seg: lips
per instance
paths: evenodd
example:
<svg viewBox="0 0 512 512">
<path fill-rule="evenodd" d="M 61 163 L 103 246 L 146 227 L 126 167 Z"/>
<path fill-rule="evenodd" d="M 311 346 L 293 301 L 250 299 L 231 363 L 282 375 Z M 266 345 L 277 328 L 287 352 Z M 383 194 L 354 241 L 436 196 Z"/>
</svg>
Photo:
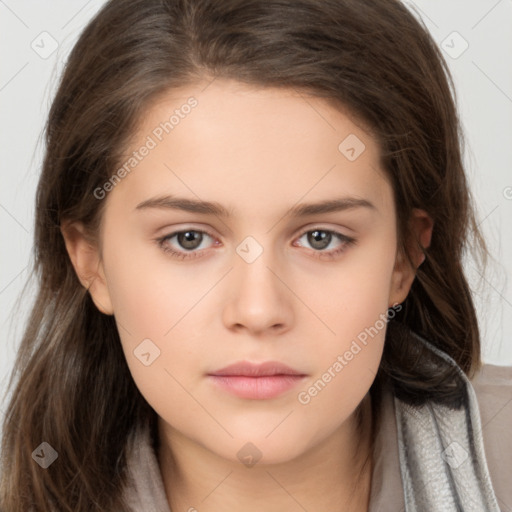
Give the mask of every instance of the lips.
<svg viewBox="0 0 512 512">
<path fill-rule="evenodd" d="M 208 378 L 220 389 L 229 393 L 245 399 L 261 400 L 274 398 L 290 390 L 299 384 L 307 375 L 279 362 L 272 361 L 256 364 L 244 361 L 238 362 L 216 371 L 208 374 Z"/>
<path fill-rule="evenodd" d="M 242 361 L 233 364 L 209 374 L 215 376 L 235 376 L 258 377 L 281 375 L 288 375 L 302 376 L 306 375 L 282 363 L 274 361 L 270 361 L 258 364 Z"/>
</svg>

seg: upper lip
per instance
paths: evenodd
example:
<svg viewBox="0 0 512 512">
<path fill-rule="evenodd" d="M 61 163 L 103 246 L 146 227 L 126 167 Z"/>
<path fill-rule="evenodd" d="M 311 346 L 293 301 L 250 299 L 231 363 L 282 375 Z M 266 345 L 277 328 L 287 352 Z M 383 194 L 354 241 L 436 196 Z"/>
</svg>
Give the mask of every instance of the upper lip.
<svg viewBox="0 0 512 512">
<path fill-rule="evenodd" d="M 275 361 L 269 361 L 261 363 L 253 363 L 246 361 L 240 361 L 213 372 L 209 373 L 209 375 L 220 376 L 244 376 L 255 377 L 279 375 L 306 375 L 282 363 Z"/>
</svg>

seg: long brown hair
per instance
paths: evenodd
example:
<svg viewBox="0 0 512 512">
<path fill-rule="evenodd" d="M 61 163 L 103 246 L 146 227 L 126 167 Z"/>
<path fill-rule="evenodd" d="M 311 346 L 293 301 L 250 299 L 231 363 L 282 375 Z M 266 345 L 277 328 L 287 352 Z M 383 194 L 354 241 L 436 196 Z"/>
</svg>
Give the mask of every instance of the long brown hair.
<svg viewBox="0 0 512 512">
<path fill-rule="evenodd" d="M 9 386 L 13 387 L 3 426 L 0 504 L 4 512 L 49 511 L 126 511 L 121 499 L 128 440 L 154 413 L 135 386 L 123 355 L 114 317 L 101 314 L 76 276 L 59 227 L 64 219 L 84 222 L 95 243 L 105 201 L 98 200 L 93 192 L 112 176 L 144 112 L 155 99 L 167 91 L 208 78 L 224 77 L 257 86 L 289 88 L 329 100 L 368 128 L 381 146 L 381 163 L 393 186 L 398 222 L 399 249 L 407 255 L 405 241 L 410 239 L 408 223 L 413 208 L 425 209 L 435 222 L 431 244 L 403 307 L 390 324 L 419 334 L 452 357 L 469 376 L 481 366 L 479 330 L 471 293 L 461 265 L 464 253 L 470 248 L 485 263 L 486 246 L 478 230 L 462 162 L 463 135 L 457 114 L 454 83 L 440 51 L 422 23 L 399 0 L 111 0 L 105 4 L 83 31 L 69 57 L 45 127 L 46 151 L 36 199 L 34 270 L 38 291 L 23 338 Z M 407 396 L 443 395 L 446 375 L 424 375 L 410 365 L 407 336 L 392 336 L 387 334 L 379 377 L 371 388 L 375 390 L 384 374 Z M 43 471 L 33 460 L 32 453 L 44 440 L 59 452 L 59 461 Z"/>
</svg>

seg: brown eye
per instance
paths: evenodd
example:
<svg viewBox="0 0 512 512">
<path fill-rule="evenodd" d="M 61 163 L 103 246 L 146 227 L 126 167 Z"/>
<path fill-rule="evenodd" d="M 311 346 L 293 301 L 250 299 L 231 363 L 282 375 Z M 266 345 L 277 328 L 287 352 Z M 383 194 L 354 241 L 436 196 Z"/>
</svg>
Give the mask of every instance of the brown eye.
<svg viewBox="0 0 512 512">
<path fill-rule="evenodd" d="M 213 235 L 201 230 L 189 229 L 174 232 L 156 240 L 159 246 L 164 252 L 169 253 L 174 257 L 181 259 L 192 258 L 199 256 L 202 252 L 202 250 L 198 250 L 205 238 L 209 238 L 214 239 Z M 171 243 L 172 239 L 176 239 L 175 243 Z"/>
<path fill-rule="evenodd" d="M 314 256 L 330 259 L 340 254 L 349 246 L 355 244 L 356 240 L 341 233 L 331 230 L 316 228 L 303 233 L 299 239 L 306 237 L 307 243 L 313 250 L 316 254 Z M 337 247 L 331 250 L 324 250 L 336 239 L 340 242 Z"/>
<path fill-rule="evenodd" d="M 307 233 L 308 244 L 309 243 L 316 249 L 321 250 L 328 246 L 332 239 L 332 233 L 327 231 L 321 230 L 314 230 Z"/>
<path fill-rule="evenodd" d="M 196 249 L 200 244 L 203 238 L 203 233 L 196 231 L 190 230 L 188 231 L 180 232 L 176 234 L 176 239 L 178 243 L 182 248 L 190 250 Z"/>
</svg>

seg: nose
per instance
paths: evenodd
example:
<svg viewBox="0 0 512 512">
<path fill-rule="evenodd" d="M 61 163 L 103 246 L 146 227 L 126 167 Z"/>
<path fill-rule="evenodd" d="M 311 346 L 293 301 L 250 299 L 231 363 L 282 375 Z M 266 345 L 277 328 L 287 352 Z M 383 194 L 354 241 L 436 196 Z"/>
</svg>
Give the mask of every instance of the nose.
<svg viewBox="0 0 512 512">
<path fill-rule="evenodd" d="M 246 258 L 243 252 L 234 255 L 234 267 L 229 276 L 228 290 L 223 313 L 223 322 L 228 329 L 240 331 L 245 330 L 254 335 L 261 335 L 267 332 L 272 334 L 281 333 L 289 329 L 293 321 L 293 295 L 286 283 L 286 276 L 280 271 L 282 267 L 272 255 L 270 250 L 264 249 L 256 259 Z"/>
</svg>

